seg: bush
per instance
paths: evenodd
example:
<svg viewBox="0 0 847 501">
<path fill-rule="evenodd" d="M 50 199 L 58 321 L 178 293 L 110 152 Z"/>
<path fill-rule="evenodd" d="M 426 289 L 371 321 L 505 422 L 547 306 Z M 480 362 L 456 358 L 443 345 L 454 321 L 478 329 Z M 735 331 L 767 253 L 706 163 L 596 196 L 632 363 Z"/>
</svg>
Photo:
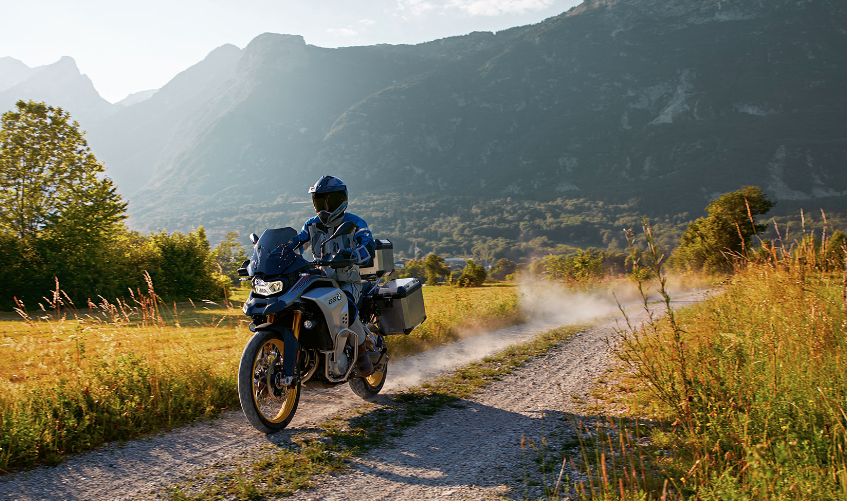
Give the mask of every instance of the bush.
<svg viewBox="0 0 847 501">
<path fill-rule="evenodd" d="M 543 275 L 551 279 L 576 282 L 582 282 L 601 277 L 606 274 L 603 266 L 604 252 L 596 250 L 580 250 L 573 254 L 562 256 L 548 256 L 541 260 L 533 263 L 531 270 L 534 275 Z"/>
<path fill-rule="evenodd" d="M 481 286 L 487 277 L 487 274 L 483 266 L 476 263 L 472 260 L 468 260 L 464 269 L 457 281 L 457 285 L 461 287 L 472 287 Z"/>
<path fill-rule="evenodd" d="M 202 226 L 186 235 L 176 231 L 170 235 L 163 231 L 151 237 L 159 253 L 158 270 L 150 273 L 160 296 L 173 299 L 218 299 L 223 297 L 230 282 L 228 278 L 220 274 L 214 262 L 204 228 Z"/>
<path fill-rule="evenodd" d="M 518 264 L 516 262 L 503 258 L 501 258 L 493 265 L 490 271 L 491 278 L 498 280 L 504 280 L 509 275 L 515 274 L 517 269 Z"/>
<path fill-rule="evenodd" d="M 750 250 L 753 235 L 764 231 L 765 226 L 755 222 L 755 216 L 767 213 L 774 205 L 758 186 L 745 186 L 740 190 L 723 195 L 709 203 L 706 209 L 708 217 L 700 218 L 691 223 L 683 234 L 680 243 L 673 256 L 673 266 L 692 272 L 703 272 L 712 274 L 729 273 L 733 268 L 732 256 L 740 257 Z"/>
</svg>

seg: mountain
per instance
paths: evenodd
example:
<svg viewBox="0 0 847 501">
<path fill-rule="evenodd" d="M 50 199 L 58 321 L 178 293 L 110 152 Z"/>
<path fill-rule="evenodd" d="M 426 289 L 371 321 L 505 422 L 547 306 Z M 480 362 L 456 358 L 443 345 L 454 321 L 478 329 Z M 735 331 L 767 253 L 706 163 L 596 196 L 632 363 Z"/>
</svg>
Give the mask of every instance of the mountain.
<svg viewBox="0 0 847 501">
<path fill-rule="evenodd" d="M 207 215 L 244 214 L 246 206 L 264 201 L 306 199 L 305 190 L 320 174 L 331 173 L 345 179 L 353 194 L 434 194 L 547 201 L 559 198 L 586 198 L 619 203 L 638 197 L 645 211 L 664 214 L 702 210 L 708 199 L 746 184 L 760 185 L 776 201 L 823 200 L 843 206 L 847 195 L 847 86 L 847 4 L 839 0 L 589 0 L 569 11 L 538 24 L 492 33 L 475 33 L 412 46 L 383 45 L 329 49 L 307 45 L 300 36 L 263 34 L 238 53 L 232 49 L 233 72 L 186 115 L 174 118 L 169 141 L 156 156 L 155 175 L 130 199 L 131 223 L 141 229 L 183 229 L 207 223 Z M 165 96 L 165 87 L 149 100 L 113 116 L 110 121 Z"/>
<path fill-rule="evenodd" d="M 127 107 L 121 106 L 116 113 L 94 124 L 89 130 L 88 138 L 93 151 L 106 166 L 106 173 L 116 182 L 122 194 L 131 196 L 136 189 L 153 179 L 156 174 L 157 165 L 170 165 L 169 151 L 179 151 L 187 142 L 185 138 L 188 134 L 211 127 L 209 120 L 216 118 L 202 114 L 197 115 L 197 109 L 218 99 L 223 85 L 234 78 L 236 65 L 241 56 L 241 49 L 228 44 L 212 51 L 205 59 L 182 72 L 148 98 Z"/>
<path fill-rule="evenodd" d="M 11 58 L 0 59 L 0 85 L 0 110 L 4 111 L 14 108 L 16 101 L 23 100 L 43 101 L 53 106 L 61 107 L 70 113 L 81 125 L 84 130 L 88 129 L 94 122 L 102 119 L 117 111 L 116 106 L 103 99 L 95 89 L 90 79 L 85 75 L 81 74 L 74 60 L 70 57 L 65 56 L 55 63 L 32 69 Z M 6 75 L 2 70 L 12 67 L 12 72 Z"/>
<path fill-rule="evenodd" d="M 123 99 L 115 103 L 116 104 L 121 106 L 128 107 L 139 103 L 145 101 L 154 95 L 159 89 L 151 89 L 149 90 L 141 91 L 130 94 Z"/>
<path fill-rule="evenodd" d="M 31 68 L 24 63 L 16 59 L 9 57 L 0 57 L 0 92 L 11 87 L 26 79 L 39 69 Z"/>
</svg>

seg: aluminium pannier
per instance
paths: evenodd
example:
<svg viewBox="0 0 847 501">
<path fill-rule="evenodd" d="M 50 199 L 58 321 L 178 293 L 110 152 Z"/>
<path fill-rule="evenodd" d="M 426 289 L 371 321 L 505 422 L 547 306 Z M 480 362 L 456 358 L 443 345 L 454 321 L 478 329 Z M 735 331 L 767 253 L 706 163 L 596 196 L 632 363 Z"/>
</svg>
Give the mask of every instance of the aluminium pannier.
<svg viewBox="0 0 847 501">
<path fill-rule="evenodd" d="M 375 298 L 380 314 L 376 325 L 384 335 L 408 334 L 426 319 L 421 282 L 414 278 L 391 280 L 379 287 Z"/>
</svg>

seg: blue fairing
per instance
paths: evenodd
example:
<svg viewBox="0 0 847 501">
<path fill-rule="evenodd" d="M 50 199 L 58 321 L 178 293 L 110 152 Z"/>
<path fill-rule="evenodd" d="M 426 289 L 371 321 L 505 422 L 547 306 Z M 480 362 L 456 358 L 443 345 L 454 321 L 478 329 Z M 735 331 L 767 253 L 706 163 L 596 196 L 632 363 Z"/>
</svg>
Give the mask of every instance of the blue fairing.
<svg viewBox="0 0 847 501">
<path fill-rule="evenodd" d="M 255 246 L 248 268 L 250 276 L 258 274 L 269 276 L 281 274 L 294 265 L 298 256 L 292 252 L 283 252 L 284 245 L 297 235 L 296 230 L 287 226 L 286 228 L 269 229 L 264 231 Z"/>
</svg>

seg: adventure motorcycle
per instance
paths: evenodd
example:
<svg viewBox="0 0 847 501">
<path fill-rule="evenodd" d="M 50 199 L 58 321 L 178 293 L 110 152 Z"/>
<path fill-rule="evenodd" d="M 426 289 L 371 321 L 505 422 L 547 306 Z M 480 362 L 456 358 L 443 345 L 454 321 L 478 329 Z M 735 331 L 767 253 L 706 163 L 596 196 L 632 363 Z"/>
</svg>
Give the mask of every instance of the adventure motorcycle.
<svg viewBox="0 0 847 501">
<path fill-rule="evenodd" d="M 302 386 L 331 387 L 348 382 L 354 393 L 366 399 L 376 396 L 384 386 L 388 368 L 387 349 L 384 336 L 392 334 L 407 334 L 425 319 L 421 286 L 417 279 L 392 280 L 379 285 L 394 270 L 392 244 L 386 240 L 376 240 L 376 257 L 361 268 L 363 292 L 358 305 L 354 305 L 337 283 L 325 275 L 321 268 L 344 268 L 355 263 L 355 257 L 342 251 L 321 260 L 308 261 L 297 251 L 296 230 L 289 227 L 265 230 L 261 237 L 251 234 L 254 250 L 250 260 L 244 262 L 238 271 L 243 280 L 251 280 L 252 291 L 241 310 L 253 319 L 249 329 L 255 333 L 245 346 L 238 369 L 238 394 L 245 416 L 256 429 L 266 433 L 278 432 L 290 423 L 298 406 Z M 375 370 L 369 377 L 358 375 L 355 362 L 359 356 L 356 335 L 350 328 L 357 313 L 370 332 L 364 344 Z M 357 231 L 356 226 L 348 222 L 340 225 L 328 240 Z"/>
</svg>

